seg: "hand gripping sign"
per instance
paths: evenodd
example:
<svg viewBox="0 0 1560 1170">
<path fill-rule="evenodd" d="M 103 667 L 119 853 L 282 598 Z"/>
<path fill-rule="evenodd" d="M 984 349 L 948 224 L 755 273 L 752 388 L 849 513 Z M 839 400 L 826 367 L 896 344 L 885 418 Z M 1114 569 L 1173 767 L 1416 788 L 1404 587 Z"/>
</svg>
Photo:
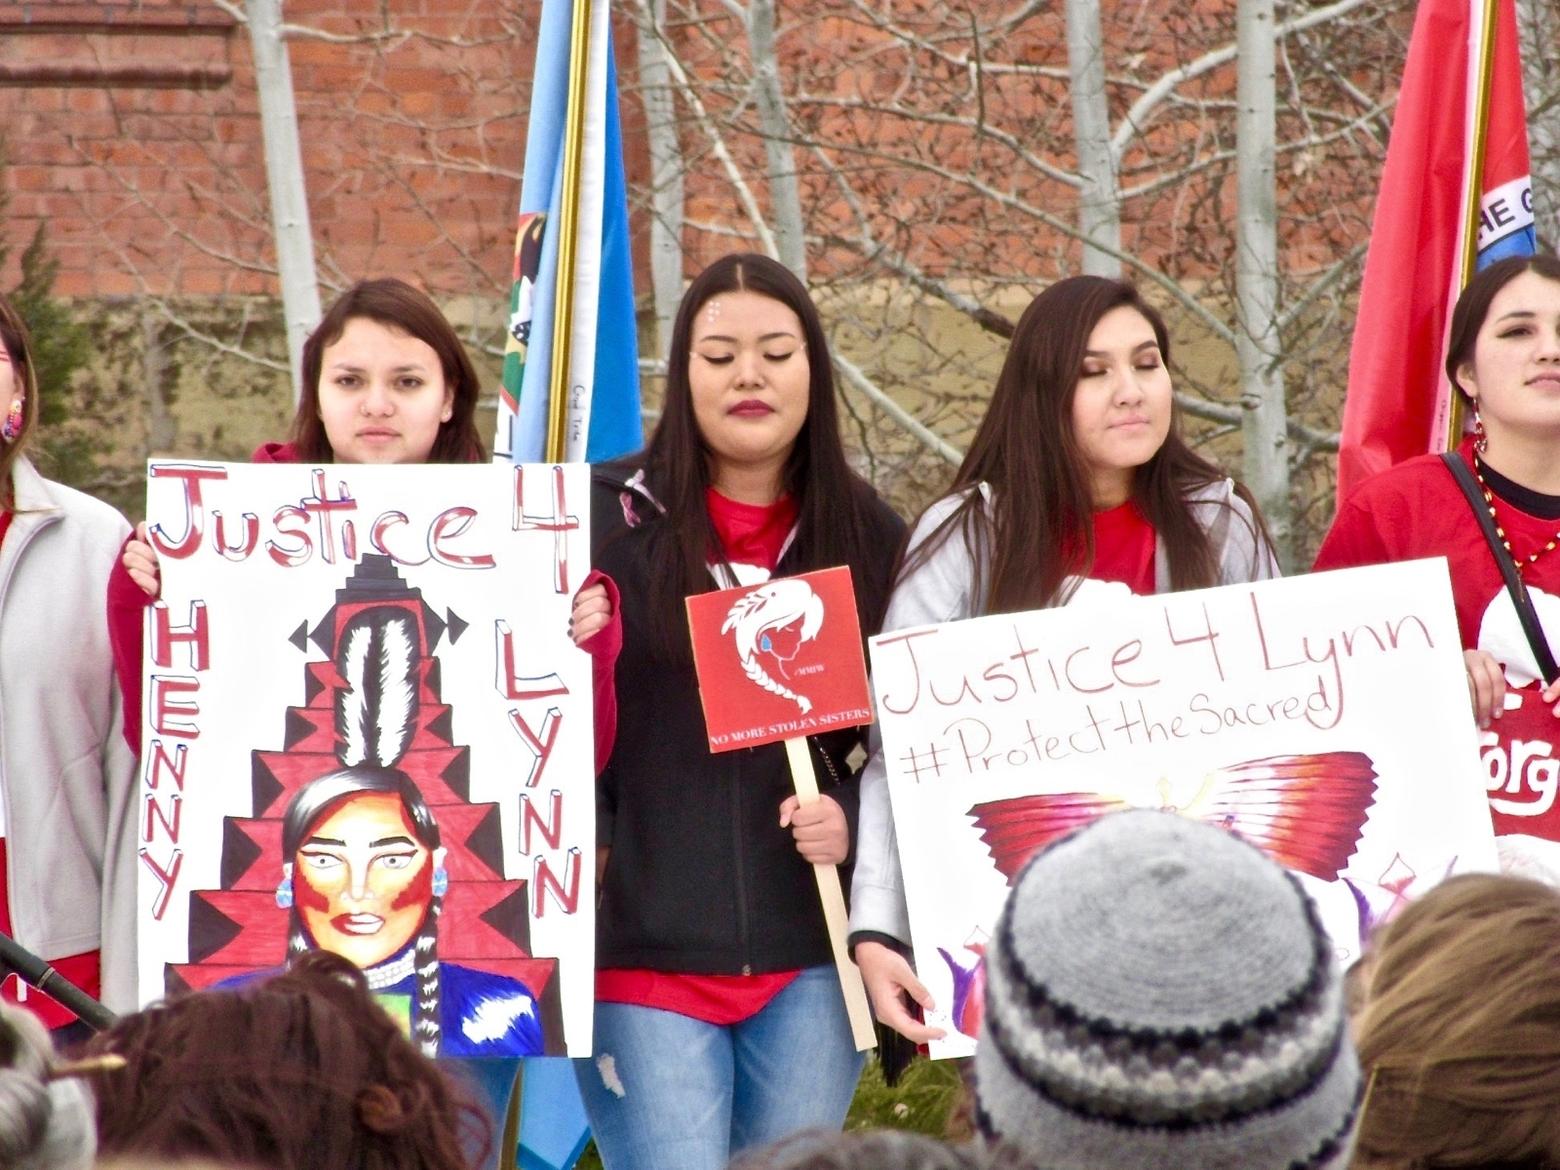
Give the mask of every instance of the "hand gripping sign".
<svg viewBox="0 0 1560 1170">
<path fill-rule="evenodd" d="M 870 723 L 872 715 L 850 569 L 840 567 L 687 598 L 695 662 L 711 752 L 719 752 L 783 741 L 797 794 L 804 805 L 820 799 L 807 744 L 807 735 Z M 814 867 L 832 948 L 858 1051 L 874 1047 L 870 1015 L 860 975 L 847 954 L 845 901 L 835 866 L 820 864 Z"/>
</svg>

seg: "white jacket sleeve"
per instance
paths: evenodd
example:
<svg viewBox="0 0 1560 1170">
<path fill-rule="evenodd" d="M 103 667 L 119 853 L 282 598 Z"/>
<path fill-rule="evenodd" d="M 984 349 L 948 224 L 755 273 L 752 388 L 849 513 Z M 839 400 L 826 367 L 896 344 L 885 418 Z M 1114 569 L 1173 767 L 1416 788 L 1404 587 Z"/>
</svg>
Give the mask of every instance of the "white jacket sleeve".
<svg viewBox="0 0 1560 1170">
<path fill-rule="evenodd" d="M 861 777 L 856 859 L 851 891 L 850 930 L 883 933 L 909 945 L 910 931 L 898 847 L 880 735 L 875 724 L 868 737 L 871 755 Z M 960 620 L 972 616 L 971 598 L 973 563 L 961 533 L 953 530 L 932 555 L 894 588 L 885 616 L 883 632 Z M 961 502 L 962 497 L 948 497 L 932 506 L 917 525 L 909 546 L 912 553 Z"/>
</svg>

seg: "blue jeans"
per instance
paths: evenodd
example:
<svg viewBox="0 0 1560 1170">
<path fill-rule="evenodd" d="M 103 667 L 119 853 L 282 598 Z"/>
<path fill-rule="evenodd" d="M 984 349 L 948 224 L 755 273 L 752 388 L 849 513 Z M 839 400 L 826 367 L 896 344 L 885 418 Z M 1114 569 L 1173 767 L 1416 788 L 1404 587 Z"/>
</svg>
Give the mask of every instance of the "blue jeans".
<svg viewBox="0 0 1560 1170">
<path fill-rule="evenodd" d="M 808 968 L 756 1015 L 730 1026 L 714 1025 L 666 1010 L 601 1002 L 595 1006 L 593 1058 L 575 1061 L 576 1076 L 605 1170 L 722 1170 L 736 1151 L 772 1142 L 802 1128 L 842 1126 L 865 1058 L 854 1049 L 836 969 L 832 965 Z"/>
</svg>

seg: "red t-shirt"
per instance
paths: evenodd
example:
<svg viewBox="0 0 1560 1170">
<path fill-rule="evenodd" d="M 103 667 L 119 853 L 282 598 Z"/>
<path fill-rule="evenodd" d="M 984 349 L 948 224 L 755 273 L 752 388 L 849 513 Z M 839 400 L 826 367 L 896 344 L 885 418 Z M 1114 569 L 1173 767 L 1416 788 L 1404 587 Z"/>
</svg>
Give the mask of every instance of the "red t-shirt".
<svg viewBox="0 0 1560 1170">
<path fill-rule="evenodd" d="M 596 972 L 597 1001 L 650 1007 L 677 1013 L 715 1025 L 731 1025 L 755 1015 L 799 975 L 797 970 L 751 975 L 699 975 L 638 969 L 606 969 Z M 740 583 L 755 583 L 769 578 L 793 534 L 798 508 L 788 495 L 768 505 L 755 505 L 727 499 L 712 488 L 706 491 L 706 506 L 722 545 L 725 560 Z"/>
<path fill-rule="evenodd" d="M 1135 594 L 1147 596 L 1155 592 L 1156 532 L 1134 501 L 1129 501 L 1111 509 L 1095 512 L 1093 517 L 1095 550 L 1094 564 L 1088 575 L 1092 579 L 1126 584 Z"/>
<path fill-rule="evenodd" d="M 1516 838 L 1536 838 L 1539 842 L 1560 843 L 1560 801 L 1555 801 L 1553 776 L 1560 770 L 1560 724 L 1540 697 L 1539 667 L 1522 631 L 1498 566 L 1465 497 L 1437 454 L 1410 459 L 1359 485 L 1343 503 L 1316 557 L 1316 571 L 1441 556 L 1447 559 L 1462 647 L 1489 652 L 1502 667 L 1508 681 L 1508 709 L 1478 736 L 1497 841 L 1506 865 L 1521 865 L 1523 854 L 1550 869 L 1560 857 L 1555 845 L 1533 847 Z M 1544 552 L 1531 564 L 1524 563 L 1560 534 L 1560 519 L 1533 515 L 1498 497 L 1495 509 L 1552 648 L 1560 648 L 1560 549 Z M 1467 443 L 1460 453 L 1469 462 Z"/>
<path fill-rule="evenodd" d="M 0 1001 L 18 1005 L 28 1010 L 50 1028 L 57 1028 L 75 1021 L 75 1015 L 48 995 L 26 985 L 15 974 L 6 974 L 0 981 Z M 96 999 L 101 997 L 100 952 L 93 951 L 52 960 L 50 964 L 60 976 Z M 0 832 L 0 931 L 10 936 L 12 928 L 8 897 L 6 841 Z M 12 512 L 0 510 L 0 545 L 4 542 L 12 517 Z"/>
</svg>

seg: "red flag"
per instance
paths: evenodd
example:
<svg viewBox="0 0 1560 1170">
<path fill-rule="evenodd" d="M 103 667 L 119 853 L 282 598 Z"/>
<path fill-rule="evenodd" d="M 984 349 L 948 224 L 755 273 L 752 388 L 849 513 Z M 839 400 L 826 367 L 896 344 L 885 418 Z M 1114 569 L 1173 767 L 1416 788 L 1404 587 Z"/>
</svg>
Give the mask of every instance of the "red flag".
<svg viewBox="0 0 1560 1170">
<path fill-rule="evenodd" d="M 1404 459 L 1447 448 L 1452 389 L 1442 369 L 1451 310 L 1469 275 L 1469 244 L 1476 238 L 1477 264 L 1535 251 L 1529 159 L 1514 0 L 1421 0 L 1415 21 L 1376 208 L 1353 341 L 1339 460 L 1338 494 L 1341 500 L 1358 483 Z"/>
</svg>

